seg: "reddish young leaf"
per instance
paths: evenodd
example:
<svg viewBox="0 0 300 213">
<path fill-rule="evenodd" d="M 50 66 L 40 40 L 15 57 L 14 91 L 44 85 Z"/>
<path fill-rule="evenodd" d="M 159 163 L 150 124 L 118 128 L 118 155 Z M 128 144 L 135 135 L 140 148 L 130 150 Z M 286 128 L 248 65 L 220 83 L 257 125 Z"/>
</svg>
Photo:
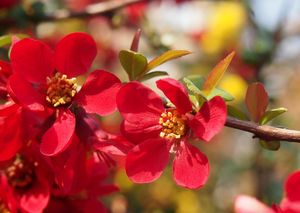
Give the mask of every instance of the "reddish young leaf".
<svg viewBox="0 0 300 213">
<path fill-rule="evenodd" d="M 141 34 L 141 29 L 138 29 L 135 34 L 132 42 L 130 50 L 133 51 L 138 52 L 139 43 Z"/>
<path fill-rule="evenodd" d="M 234 56 L 235 52 L 231 52 L 229 55 L 218 63 L 209 74 L 202 88 L 203 91 L 205 95 L 209 95 L 211 91 L 215 88 L 218 83 L 227 69 L 230 63 Z"/>
<path fill-rule="evenodd" d="M 246 94 L 245 101 L 246 105 L 251 117 L 255 122 L 259 122 L 260 118 L 261 119 L 265 112 L 268 105 L 268 95 L 264 88 L 263 84 L 259 83 L 254 83 L 250 85 L 249 86 Z"/>
</svg>

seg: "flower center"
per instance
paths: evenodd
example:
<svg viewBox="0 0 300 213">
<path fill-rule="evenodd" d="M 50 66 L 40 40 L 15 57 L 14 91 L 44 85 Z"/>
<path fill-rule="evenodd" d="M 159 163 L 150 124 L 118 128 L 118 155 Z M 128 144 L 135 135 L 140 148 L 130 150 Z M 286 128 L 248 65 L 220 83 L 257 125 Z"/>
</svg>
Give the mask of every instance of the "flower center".
<svg viewBox="0 0 300 213">
<path fill-rule="evenodd" d="M 161 114 L 161 116 L 159 120 L 159 124 L 163 127 L 161 132 L 160 133 L 160 137 L 168 139 L 179 139 L 186 134 L 186 127 L 185 120 L 182 115 L 177 112 L 177 110 L 173 109 L 171 110 L 169 110 Z"/>
<path fill-rule="evenodd" d="M 18 158 L 13 162 L 13 164 L 6 169 L 5 172 L 8 182 L 11 186 L 17 189 L 22 189 L 26 188 L 32 184 L 34 177 L 34 168 L 32 163 L 22 160 L 24 159 Z"/>
<path fill-rule="evenodd" d="M 10 212 L 7 208 L 5 204 L 1 199 L 0 197 L 0 213 L 10 213 Z"/>
<path fill-rule="evenodd" d="M 46 94 L 47 92 L 46 100 L 55 107 L 59 107 L 58 106 L 67 104 L 71 102 L 76 93 L 77 85 L 75 82 L 75 78 L 68 79 L 66 75 L 57 72 L 54 76 L 50 78 L 49 76 L 47 79 L 47 84 L 48 88 Z"/>
</svg>

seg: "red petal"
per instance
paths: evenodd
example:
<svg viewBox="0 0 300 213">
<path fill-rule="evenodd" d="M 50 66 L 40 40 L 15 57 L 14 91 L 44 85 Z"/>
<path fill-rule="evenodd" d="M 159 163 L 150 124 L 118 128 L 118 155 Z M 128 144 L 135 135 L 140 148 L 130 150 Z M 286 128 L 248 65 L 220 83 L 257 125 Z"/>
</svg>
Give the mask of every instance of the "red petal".
<svg viewBox="0 0 300 213">
<path fill-rule="evenodd" d="M 45 44 L 40 41 L 26 38 L 18 42 L 13 46 L 10 57 L 12 66 L 14 71 L 15 72 L 21 75 L 30 82 L 39 83 L 46 82 L 46 77 L 51 75 L 54 70 L 54 58 L 52 50 Z"/>
<path fill-rule="evenodd" d="M 275 213 L 275 211 L 270 208 L 256 199 L 249 196 L 244 195 L 240 195 L 236 198 L 234 206 L 235 212 L 236 213 Z"/>
<path fill-rule="evenodd" d="M 56 48 L 55 57 L 56 67 L 59 72 L 65 74 L 69 77 L 74 77 L 86 73 L 90 67 L 97 53 L 96 44 L 92 37 L 85 33 L 80 33 L 78 32 L 70 34 L 65 37 L 57 44 Z"/>
<path fill-rule="evenodd" d="M 208 160 L 206 156 L 195 147 L 185 142 L 182 142 L 182 146 L 180 148 L 177 152 L 173 164 L 173 177 L 176 183 L 181 186 L 191 189 L 196 189 L 202 187 L 206 182 L 208 178 L 210 169 Z"/>
<path fill-rule="evenodd" d="M 0 121 L 0 161 L 4 161 L 9 159 L 15 156 L 15 155 L 21 147 L 23 142 L 21 113 L 20 107 L 19 107 L 15 104 L 14 104 L 0 110 L 0 116 L 1 114 Z"/>
<path fill-rule="evenodd" d="M 164 139 L 150 139 L 136 146 L 128 153 L 126 161 L 126 172 L 128 176 L 133 182 L 138 183 L 146 183 L 151 182 L 159 178 L 167 164 L 169 159 L 169 152 L 168 148 L 167 143 Z"/>
<path fill-rule="evenodd" d="M 121 88 L 117 96 L 117 105 L 120 112 L 125 120 L 136 125 L 146 126 L 157 125 L 161 114 L 164 110 L 164 106 L 162 101 L 160 97 L 152 90 L 138 82 L 130 82 Z"/>
<path fill-rule="evenodd" d="M 78 139 L 74 137 L 70 146 L 62 153 L 51 158 L 52 162 L 53 169 L 55 176 L 56 183 L 57 183 L 63 193 L 73 193 L 73 191 L 78 192 L 78 188 L 82 189 L 83 179 L 78 178 L 78 176 L 82 177 L 81 176 L 85 169 L 85 162 L 86 158 L 85 151 L 82 145 Z"/>
<path fill-rule="evenodd" d="M 38 177 L 35 181 L 33 186 L 29 187 L 31 188 L 24 193 L 23 193 L 20 199 L 20 204 L 21 208 L 27 212 L 35 212 L 35 213 L 39 212 L 43 212 L 43 209 L 45 209 L 49 201 L 50 195 L 50 190 L 47 179 L 44 178 L 46 177 Z"/>
<path fill-rule="evenodd" d="M 9 92 L 11 97 L 18 103 L 23 106 L 25 106 L 32 110 L 36 110 L 40 111 L 44 110 L 44 108 L 46 97 L 39 93 L 34 89 L 32 85 L 19 75 L 18 74 L 14 74 L 9 78 L 8 87 Z"/>
<path fill-rule="evenodd" d="M 17 208 L 18 204 L 18 202 L 14 193 L 14 189 L 11 187 L 10 187 L 6 176 L 2 173 L 0 176 L 0 198 L 2 202 L 2 203 L 6 204 L 11 213 L 16 213 L 18 212 Z"/>
<path fill-rule="evenodd" d="M 300 171 L 297 171 L 293 173 L 287 178 L 287 180 L 285 184 L 285 189 L 287 198 L 291 201 L 300 201 Z"/>
<path fill-rule="evenodd" d="M 119 160 L 121 157 L 122 159 L 126 157 L 128 152 L 134 147 L 134 144 L 131 143 L 123 138 L 124 137 L 116 136 L 112 137 L 112 139 L 108 138 L 102 138 L 97 135 L 97 137 L 92 138 L 90 142 L 92 143 L 93 148 L 97 151 L 99 151 L 105 153 L 109 156 L 113 158 Z"/>
<path fill-rule="evenodd" d="M 212 137 L 213 137 L 219 132 L 220 132 L 224 125 L 226 121 L 227 114 L 226 105 L 224 101 L 221 97 L 217 96 L 215 97 L 209 101 L 204 103 L 200 110 L 189 123 L 190 126 L 193 131 L 198 138 L 205 141 L 210 141 Z"/>
<path fill-rule="evenodd" d="M 156 119 L 155 122 L 153 125 L 147 126 L 148 124 L 147 122 L 146 125 L 143 125 L 143 123 L 139 123 L 135 124 L 130 123 L 125 120 L 121 125 L 121 131 L 124 136 L 129 140 L 134 143 L 139 143 L 147 139 L 152 138 L 157 138 L 162 128 L 160 124 L 159 124 Z"/>
<path fill-rule="evenodd" d="M 59 109 L 59 114 L 54 123 L 46 132 L 43 136 L 42 138 L 42 142 L 40 148 L 41 153 L 47 156 L 51 156 L 56 155 L 61 152 L 65 150 L 70 144 L 71 143 L 75 128 L 75 118 L 74 114 L 67 109 Z"/>
<path fill-rule="evenodd" d="M 96 113 L 103 116 L 111 113 L 116 110 L 116 95 L 121 85 L 121 81 L 117 77 L 111 73 L 102 70 L 98 70 L 91 73 L 88 78 L 86 82 L 78 94 L 75 98 L 75 100 L 79 105 L 83 106 L 87 113 Z"/>
<path fill-rule="evenodd" d="M 108 211 L 105 207 L 101 202 L 101 201 L 95 198 L 93 199 L 79 199 L 71 201 L 72 203 L 72 207 L 73 211 L 71 212 L 75 212 L 90 213 L 108 213 Z"/>
<path fill-rule="evenodd" d="M 277 213 L 299 213 L 300 211 L 300 202 L 298 201 L 292 201 L 285 197 L 285 198 L 282 199 L 280 203 L 280 209 L 279 207 L 275 208 L 273 208 L 276 212 Z"/>
<path fill-rule="evenodd" d="M 187 93 L 185 89 L 182 84 L 178 81 L 174 79 L 170 78 L 166 78 L 164 79 L 158 80 L 156 83 L 158 88 L 164 93 L 171 102 L 175 105 L 177 109 L 180 113 L 184 114 L 191 111 L 192 110 L 192 106 Z"/>
</svg>

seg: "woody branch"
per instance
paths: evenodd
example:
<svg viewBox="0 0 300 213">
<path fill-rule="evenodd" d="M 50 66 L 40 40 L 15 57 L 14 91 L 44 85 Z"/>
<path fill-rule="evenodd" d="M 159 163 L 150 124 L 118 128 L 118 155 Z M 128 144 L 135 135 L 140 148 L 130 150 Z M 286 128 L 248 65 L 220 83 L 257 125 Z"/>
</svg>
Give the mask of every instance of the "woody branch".
<svg viewBox="0 0 300 213">
<path fill-rule="evenodd" d="M 245 121 L 241 120 L 228 116 L 227 119 L 225 126 L 232 128 L 237 129 L 248 132 L 253 133 L 255 138 L 256 137 L 267 141 L 283 141 L 296 142 L 300 143 L 300 131 L 279 128 L 267 125 L 260 125 L 249 121 Z"/>
<path fill-rule="evenodd" d="M 37 22 L 58 21 L 59 21 L 71 18 L 81 18 L 94 16 L 101 15 L 106 15 L 114 11 L 125 7 L 133 4 L 138 3 L 145 1 L 146 0 L 124 0 L 120 1 L 114 0 L 113 1 L 109 1 L 93 4 L 90 5 L 85 8 L 84 11 L 78 12 L 72 12 L 66 9 L 61 9 L 50 15 L 47 15 L 43 17 L 38 19 Z"/>
</svg>

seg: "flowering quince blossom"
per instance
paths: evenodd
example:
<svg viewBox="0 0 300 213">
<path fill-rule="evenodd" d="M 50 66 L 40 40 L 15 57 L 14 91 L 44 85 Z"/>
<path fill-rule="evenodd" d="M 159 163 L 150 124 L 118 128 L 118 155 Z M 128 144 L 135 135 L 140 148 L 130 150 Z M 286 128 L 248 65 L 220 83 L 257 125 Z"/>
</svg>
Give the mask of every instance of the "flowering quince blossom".
<svg viewBox="0 0 300 213">
<path fill-rule="evenodd" d="M 8 98 L 7 83 L 8 77 L 12 74 L 11 65 L 8 63 L 4 61 L 0 60 L 0 99 L 5 100 L 9 99 Z"/>
<path fill-rule="evenodd" d="M 22 107 L 15 103 L 7 102 L 7 104 L 0 106 L 0 161 L 5 161 L 13 158 L 20 149 L 25 146 L 29 143 L 30 139 L 35 137 L 39 134 L 40 130 L 39 128 L 42 124 L 48 113 L 40 113 L 38 114 L 34 113 L 28 109 Z"/>
<path fill-rule="evenodd" d="M 41 153 L 47 156 L 53 156 L 65 150 L 70 144 L 74 135 L 76 124 L 76 118 L 74 113 L 78 107 L 82 107 L 87 113 L 95 113 L 101 115 L 106 115 L 112 113 L 116 108 L 116 104 L 115 97 L 121 84 L 120 80 L 111 73 L 101 70 L 96 70 L 89 75 L 86 81 L 79 92 L 75 77 L 86 73 L 96 55 L 96 45 L 93 39 L 88 34 L 82 33 L 73 33 L 68 35 L 58 42 L 54 52 L 43 42 L 36 40 L 27 38 L 19 41 L 14 44 L 11 51 L 11 60 L 12 68 L 14 73 L 9 79 L 8 86 L 10 94 L 14 101 L 20 105 L 36 112 L 43 111 L 50 111 L 52 115 L 48 120 L 50 121 L 49 127 L 42 136 L 40 148 Z"/>
<path fill-rule="evenodd" d="M 28 150 L 28 152 L 21 155 L 16 156 L 16 158 L 8 163 L 3 170 L 4 172 L 0 174 L 0 211 L 3 212 L 23 212 L 42 212 L 47 205 L 49 201 L 50 195 L 50 186 L 52 181 L 48 174 L 47 169 L 49 169 L 43 160 L 38 156 L 39 154 L 38 152 L 34 153 L 33 150 Z"/>
<path fill-rule="evenodd" d="M 128 153 L 125 166 L 127 174 L 131 180 L 137 183 L 147 183 L 158 179 L 169 160 L 170 153 L 175 153 L 175 158 L 173 162 L 173 177 L 177 184 L 186 188 L 195 189 L 201 187 L 206 183 L 209 173 L 209 165 L 207 157 L 194 146 L 188 143 L 188 139 L 194 135 L 199 139 L 204 141 L 208 141 L 223 128 L 226 118 L 226 105 L 224 101 L 221 97 L 215 97 L 209 101 L 205 102 L 198 112 L 193 111 L 192 104 L 184 87 L 176 80 L 170 78 L 166 78 L 156 82 L 157 86 L 174 105 L 174 107 L 166 108 L 161 98 L 155 92 L 138 82 L 131 82 L 122 87 L 117 96 L 117 106 L 124 119 L 121 129 L 125 137 L 137 145 Z"/>
<path fill-rule="evenodd" d="M 122 166 L 128 152 L 134 145 L 128 141 L 121 135 L 117 135 L 109 133 L 101 129 L 99 122 L 95 115 L 87 113 L 83 110 L 78 109 L 76 113 L 76 117 L 78 124 L 76 127 L 77 131 L 77 135 L 81 141 L 84 141 L 84 144 L 91 144 L 91 149 L 95 151 L 102 160 L 107 163 L 110 167 L 111 165 L 115 166 L 117 162 L 117 164 Z"/>
<path fill-rule="evenodd" d="M 87 213 L 92 212 L 99 213 L 108 212 L 98 198 L 119 190 L 117 186 L 103 182 L 109 176 L 109 171 L 104 162 L 99 161 L 99 160 L 95 154 L 90 157 L 86 157 L 83 147 L 79 147 L 76 153 L 74 149 L 70 149 L 72 155 L 67 161 L 64 168 L 56 163 L 55 175 L 60 181 L 58 182 L 66 185 L 61 188 L 53 189 L 52 193 L 56 195 L 53 196 L 44 212 L 82 212 Z M 55 155 L 55 158 L 65 158 L 66 152 L 62 152 L 60 157 Z M 80 157 L 73 157 L 78 156 Z"/>
<path fill-rule="evenodd" d="M 286 180 L 284 189 L 285 191 L 285 196 L 282 200 L 279 206 L 275 205 L 272 206 L 272 208 L 262 203 L 258 200 L 254 198 L 249 196 L 243 195 L 238 196 L 235 201 L 235 212 L 238 213 L 258 213 L 256 212 L 263 213 L 300 213 L 300 171 L 296 171 L 288 176 L 287 180 Z"/>
</svg>

